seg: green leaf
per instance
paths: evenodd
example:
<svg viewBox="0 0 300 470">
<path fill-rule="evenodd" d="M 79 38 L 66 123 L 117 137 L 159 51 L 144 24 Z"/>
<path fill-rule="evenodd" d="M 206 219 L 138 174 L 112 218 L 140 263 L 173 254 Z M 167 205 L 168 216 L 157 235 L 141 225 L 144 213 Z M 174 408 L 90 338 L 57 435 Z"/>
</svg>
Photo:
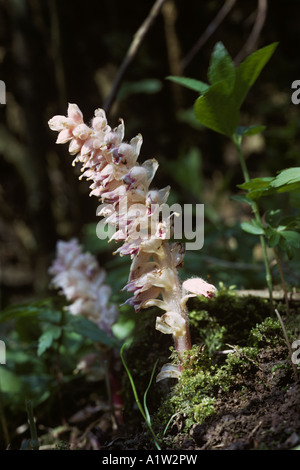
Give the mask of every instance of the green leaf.
<svg viewBox="0 0 300 470">
<path fill-rule="evenodd" d="M 38 344 L 38 349 L 37 353 L 40 357 L 46 350 L 52 346 L 53 342 L 54 341 L 60 337 L 62 329 L 58 326 L 52 325 L 54 326 L 47 327 L 47 330 L 39 337 Z"/>
<path fill-rule="evenodd" d="M 231 137 L 239 123 L 240 116 L 232 96 L 228 95 L 226 91 L 226 86 L 224 82 L 220 82 L 212 85 L 205 95 L 199 97 L 194 104 L 195 115 L 201 124 L 221 134 Z"/>
<path fill-rule="evenodd" d="M 49 299 L 45 299 L 45 300 L 33 302 L 22 303 L 9 306 L 0 313 L 0 322 L 4 322 L 10 320 L 19 319 L 17 318 L 36 316 L 42 312 L 51 310 L 51 307 Z"/>
<path fill-rule="evenodd" d="M 295 168 L 290 168 L 282 170 L 273 180 L 270 184 L 272 188 L 276 189 L 277 192 L 281 192 L 296 191 L 300 190 L 300 167 L 293 167 Z"/>
<path fill-rule="evenodd" d="M 258 199 L 263 195 L 271 194 L 269 193 L 271 192 L 275 192 L 270 189 L 270 184 L 273 180 L 273 178 L 271 177 L 262 177 L 260 178 L 254 178 L 247 182 L 237 185 L 239 188 L 247 191 L 247 198 L 254 200 Z"/>
<path fill-rule="evenodd" d="M 268 244 L 270 248 L 277 246 L 279 244 L 281 236 L 280 235 L 278 232 L 274 231 L 268 238 Z"/>
<path fill-rule="evenodd" d="M 285 240 L 294 247 L 296 248 L 300 248 L 300 233 L 299 233 L 295 231 L 286 230 L 281 232 L 281 236 L 284 237 Z"/>
<path fill-rule="evenodd" d="M 254 220 L 250 221 L 252 222 L 242 222 L 241 225 L 242 229 L 248 233 L 256 235 L 262 235 L 265 233 L 264 229 L 261 224 Z"/>
<path fill-rule="evenodd" d="M 278 43 L 274 43 L 255 52 L 248 57 L 235 69 L 232 61 L 224 46 L 218 42 L 213 52 L 208 73 L 209 79 L 212 84 L 205 94 L 199 97 L 194 104 L 195 115 L 201 124 L 208 128 L 231 138 L 235 134 L 237 129 L 245 135 L 252 135 L 263 130 L 262 126 L 253 126 L 246 128 L 238 128 L 240 118 L 239 110 L 249 90 L 272 55 Z"/>
<path fill-rule="evenodd" d="M 215 46 L 212 54 L 210 63 L 208 71 L 208 77 L 211 84 L 213 85 L 219 82 L 223 82 L 226 86 L 228 94 L 232 90 L 235 82 L 235 68 L 232 60 L 226 49 L 222 43 L 218 42 Z"/>
<path fill-rule="evenodd" d="M 191 78 L 185 77 L 169 76 L 165 78 L 167 79 L 183 86 L 199 93 L 199 94 L 203 94 L 207 92 L 210 87 L 209 85 L 201 81 Z"/>
<path fill-rule="evenodd" d="M 245 136 L 243 135 L 252 136 L 262 132 L 266 129 L 266 127 L 262 125 L 253 125 L 251 126 L 239 126 L 236 130 L 236 134 L 239 136 Z"/>
<path fill-rule="evenodd" d="M 277 209 L 275 210 L 270 210 L 266 212 L 265 219 L 267 223 L 274 227 L 278 226 L 280 220 L 282 215 L 282 213 L 281 209 Z"/>
<path fill-rule="evenodd" d="M 280 248 L 284 251 L 285 251 L 289 258 L 290 259 L 292 259 L 295 253 L 295 250 L 299 250 L 300 246 L 300 233 L 294 231 L 288 230 L 283 230 L 280 234 L 281 236 L 279 244 Z"/>
<path fill-rule="evenodd" d="M 277 41 L 276 43 L 271 44 L 256 51 L 249 56 L 237 67 L 236 72 L 236 77 L 235 84 L 233 92 L 237 106 L 240 108 L 248 93 L 250 89 L 260 74 L 262 70 L 272 56 L 275 50 L 278 45 Z"/>
<path fill-rule="evenodd" d="M 95 323 L 80 315 L 77 315 L 69 319 L 68 324 L 63 328 L 67 330 L 75 332 L 90 339 L 91 340 L 106 345 L 110 347 L 116 347 L 117 343 L 116 339 L 112 337 L 107 333 L 103 330 L 98 327 Z"/>
</svg>

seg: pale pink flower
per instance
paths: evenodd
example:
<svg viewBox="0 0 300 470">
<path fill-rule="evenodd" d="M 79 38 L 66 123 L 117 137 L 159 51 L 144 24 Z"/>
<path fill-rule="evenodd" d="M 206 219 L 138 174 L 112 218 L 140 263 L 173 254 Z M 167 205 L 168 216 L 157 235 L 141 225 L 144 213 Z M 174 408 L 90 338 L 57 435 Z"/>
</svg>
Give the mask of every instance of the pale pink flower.
<svg viewBox="0 0 300 470">
<path fill-rule="evenodd" d="M 129 277 L 125 289 L 134 295 L 125 302 L 135 307 L 136 311 L 151 306 L 158 307 L 167 312 L 156 320 L 156 328 L 166 334 L 172 334 L 179 354 L 184 350 L 191 348 L 188 323 L 188 316 L 185 304 L 190 296 L 202 294 L 208 296 L 213 295 L 213 287 L 203 281 L 189 280 L 182 286 L 177 273 L 177 268 L 182 266 L 185 252 L 182 243 L 168 243 L 173 229 L 173 213 L 161 221 L 159 216 L 169 196 L 170 188 L 156 189 L 149 188 L 158 167 L 157 159 L 149 159 L 139 165 L 138 159 L 143 139 L 140 133 L 128 142 L 124 142 L 125 127 L 122 119 L 116 128 L 111 128 L 107 123 L 105 112 L 100 109 L 96 110 L 90 128 L 83 123 L 81 110 L 75 105 L 69 105 L 67 117 L 56 116 L 49 121 L 50 128 L 59 132 L 58 143 L 69 142 L 69 151 L 72 155 L 76 154 L 73 164 L 81 162 L 82 176 L 91 182 L 90 195 L 96 196 L 103 203 L 108 204 L 99 211 L 105 222 L 114 226 L 116 230 L 111 239 L 123 243 L 115 252 L 122 256 L 129 255 L 132 261 Z M 179 372 L 167 365 L 160 377 L 177 376 Z M 84 307 L 84 301 L 77 301 L 72 308 L 77 311 Z M 66 285 L 68 294 L 73 296 L 72 286 Z M 84 286 L 77 280 L 81 290 Z M 95 312 L 89 303 L 90 312 Z"/>
<path fill-rule="evenodd" d="M 48 272 L 52 277 L 51 286 L 59 290 L 61 294 L 65 296 L 69 304 L 68 309 L 71 314 L 75 315 L 79 314 L 85 316 L 107 332 L 111 332 L 111 328 L 118 318 L 118 311 L 115 305 L 110 303 L 110 298 L 112 293 L 111 289 L 105 282 L 106 274 L 104 269 L 100 267 L 95 257 L 88 253 L 84 253 L 82 248 L 76 238 L 67 242 L 61 241 L 57 241 L 56 256 Z"/>
</svg>

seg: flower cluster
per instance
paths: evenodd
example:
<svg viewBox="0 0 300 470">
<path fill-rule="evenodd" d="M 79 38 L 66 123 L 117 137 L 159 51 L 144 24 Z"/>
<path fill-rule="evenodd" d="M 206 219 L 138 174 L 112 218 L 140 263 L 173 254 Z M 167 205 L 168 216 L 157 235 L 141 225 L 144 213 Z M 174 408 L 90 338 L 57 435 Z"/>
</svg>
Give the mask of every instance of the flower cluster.
<svg viewBox="0 0 300 470">
<path fill-rule="evenodd" d="M 49 269 L 49 273 L 52 277 L 51 286 L 60 290 L 60 291 L 70 303 L 68 309 L 72 315 L 80 314 L 94 322 L 102 329 L 111 334 L 111 328 L 118 318 L 118 311 L 115 305 L 109 303 L 111 295 L 111 288 L 105 284 L 105 280 L 106 274 L 104 269 L 99 267 L 98 263 L 94 256 L 88 253 L 84 253 L 80 244 L 75 238 L 67 242 L 61 241 L 57 241 L 56 257 Z"/>
<path fill-rule="evenodd" d="M 158 162 L 154 159 L 150 159 L 141 164 L 137 162 L 142 143 L 141 134 L 124 143 L 124 123 L 122 119 L 114 130 L 108 125 L 105 113 L 101 108 L 96 110 L 90 126 L 84 124 L 82 114 L 77 105 L 69 104 L 67 116 L 54 116 L 49 122 L 49 127 L 58 133 L 57 143 L 69 143 L 69 153 L 75 156 L 73 163 L 81 162 L 82 176 L 91 181 L 90 194 L 99 198 L 103 205 L 99 214 L 104 217 L 105 222 L 114 226 L 116 230 L 111 239 L 124 243 L 115 251 L 122 256 L 129 255 L 132 261 L 128 282 L 125 289 L 133 295 L 127 302 L 137 310 L 155 305 L 166 312 L 156 320 L 156 328 L 163 333 L 173 335 L 176 348 L 179 353 L 191 347 L 188 323 L 188 316 L 185 304 L 188 297 L 187 289 L 183 289 L 178 277 L 177 268 L 182 265 L 184 256 L 184 246 L 180 243 L 170 243 L 173 219 L 172 214 L 163 220 L 159 217 L 160 209 L 168 198 L 170 187 L 159 189 L 151 189 L 150 185 L 158 168 Z M 202 296 L 214 292 L 214 287 L 200 280 Z M 159 378 L 178 376 L 178 371 L 174 371 L 169 365 Z"/>
</svg>

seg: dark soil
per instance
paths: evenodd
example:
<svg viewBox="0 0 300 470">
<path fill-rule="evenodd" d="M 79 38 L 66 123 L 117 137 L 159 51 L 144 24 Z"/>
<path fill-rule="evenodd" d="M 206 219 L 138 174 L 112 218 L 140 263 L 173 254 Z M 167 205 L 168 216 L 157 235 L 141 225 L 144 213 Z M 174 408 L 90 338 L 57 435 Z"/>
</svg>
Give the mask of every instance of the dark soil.
<svg viewBox="0 0 300 470">
<path fill-rule="evenodd" d="M 249 308 L 257 313 L 250 322 L 251 315 L 242 310 L 244 333 L 237 323 L 229 322 L 234 328 L 218 330 L 222 311 L 218 312 L 218 304 L 227 307 L 226 299 L 220 297 L 213 306 L 214 318 L 207 316 L 208 310 L 193 323 L 192 334 L 195 338 L 200 323 L 203 331 L 207 326 L 203 319 L 212 325 L 216 334 L 222 333 L 216 352 L 207 354 L 213 356 L 213 367 L 217 374 L 229 360 L 229 356 L 236 360 L 230 370 L 232 375 L 224 388 L 221 374 L 210 390 L 201 380 L 196 385 L 194 397 L 203 388 L 213 400 L 213 411 L 190 424 L 188 416 L 182 410 L 181 404 L 168 426 L 167 432 L 163 434 L 166 424 L 159 413 L 164 409 L 167 421 L 174 412 L 168 410 L 168 397 L 179 392 L 173 384 L 163 382 L 152 384 L 147 397 L 147 402 L 155 433 L 162 450 L 287 450 L 297 448 L 300 444 L 300 388 L 299 371 L 293 367 L 288 348 L 279 325 L 274 317 L 268 324 L 268 312 L 261 316 L 262 323 L 257 323 L 258 302 L 254 299 L 255 309 Z M 99 398 L 99 387 L 96 383 L 77 391 L 77 399 L 66 418 L 67 425 L 62 426 L 42 427 L 47 420 L 41 413 L 37 418 L 41 449 L 121 450 L 156 450 L 153 439 L 136 405 L 128 378 L 121 366 L 120 371 L 123 378 L 123 423 L 117 425 L 116 415 L 111 413 L 109 403 Z M 166 363 L 171 351 L 166 345 L 165 336 L 144 324 L 136 341 L 126 352 L 126 361 L 134 379 L 141 402 L 149 381 L 149 374 L 156 359 L 160 357 L 160 364 Z M 297 339 L 299 332 L 298 305 L 292 312 L 292 338 Z M 237 301 L 230 297 L 231 311 L 237 319 Z M 249 331 L 259 331 L 250 344 Z M 235 328 L 239 342 L 233 343 L 233 332 Z M 228 337 L 232 351 L 228 352 Z M 198 314 L 190 316 L 194 321 Z M 224 324 L 229 320 L 223 317 Z M 143 323 L 147 317 L 141 317 Z M 83 387 L 87 386 L 83 379 Z M 248 322 L 245 327 L 245 317 Z"/>
<path fill-rule="evenodd" d="M 192 450 L 289 450 L 300 444 L 300 381 L 295 381 L 292 376 L 291 369 L 287 367 L 286 350 L 283 346 L 275 350 L 261 350 L 258 359 L 258 367 L 253 365 L 244 375 L 237 374 L 234 388 L 228 393 L 221 393 L 215 403 L 215 413 L 200 424 L 194 424 L 188 432 L 182 432 L 184 416 L 178 416 L 171 430 L 172 437 L 166 438 L 162 444 L 162 449 Z M 127 439 L 123 438 L 114 440 L 106 448 L 110 450 L 139 449 L 156 449 L 142 433 Z"/>
<path fill-rule="evenodd" d="M 277 351 L 267 350 L 261 352 L 258 358 L 259 368 L 244 376 L 237 376 L 236 389 L 218 399 L 216 406 L 217 412 L 203 423 L 191 428 L 189 446 L 195 449 L 227 449 L 231 450 L 264 449 L 274 450 L 292 448 L 299 443 L 300 429 L 300 381 L 293 382 L 290 374 L 286 368 L 276 367 L 285 364 L 286 352 L 283 348 Z"/>
</svg>

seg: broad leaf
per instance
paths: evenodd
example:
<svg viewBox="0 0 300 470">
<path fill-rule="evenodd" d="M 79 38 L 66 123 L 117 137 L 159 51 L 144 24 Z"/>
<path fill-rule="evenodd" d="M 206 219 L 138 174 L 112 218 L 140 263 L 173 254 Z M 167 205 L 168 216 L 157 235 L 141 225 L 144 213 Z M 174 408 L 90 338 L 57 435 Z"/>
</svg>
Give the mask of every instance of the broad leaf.
<svg viewBox="0 0 300 470">
<path fill-rule="evenodd" d="M 237 109 L 233 98 L 226 93 L 226 87 L 223 82 L 219 82 L 218 84 L 212 85 L 205 95 L 202 96 L 197 99 L 194 106 L 195 113 L 197 118 L 201 124 L 221 134 L 231 137 L 239 123 L 240 117 L 239 112 Z"/>
<path fill-rule="evenodd" d="M 273 180 L 270 184 L 270 187 L 274 188 L 278 192 L 282 192 L 295 191 L 300 190 L 300 167 L 293 167 L 295 168 L 290 168 L 282 170 Z"/>
<path fill-rule="evenodd" d="M 228 93 L 233 89 L 235 82 L 235 68 L 232 60 L 226 49 L 222 43 L 218 42 L 215 46 L 211 58 L 210 65 L 208 71 L 208 77 L 211 84 L 213 85 L 219 82 L 223 82 L 226 86 Z"/>
<path fill-rule="evenodd" d="M 240 108 L 248 93 L 250 89 L 273 54 L 278 44 L 279 43 L 273 43 L 256 51 L 249 56 L 237 67 L 236 72 L 235 86 L 233 92 L 237 106 Z"/>
</svg>

